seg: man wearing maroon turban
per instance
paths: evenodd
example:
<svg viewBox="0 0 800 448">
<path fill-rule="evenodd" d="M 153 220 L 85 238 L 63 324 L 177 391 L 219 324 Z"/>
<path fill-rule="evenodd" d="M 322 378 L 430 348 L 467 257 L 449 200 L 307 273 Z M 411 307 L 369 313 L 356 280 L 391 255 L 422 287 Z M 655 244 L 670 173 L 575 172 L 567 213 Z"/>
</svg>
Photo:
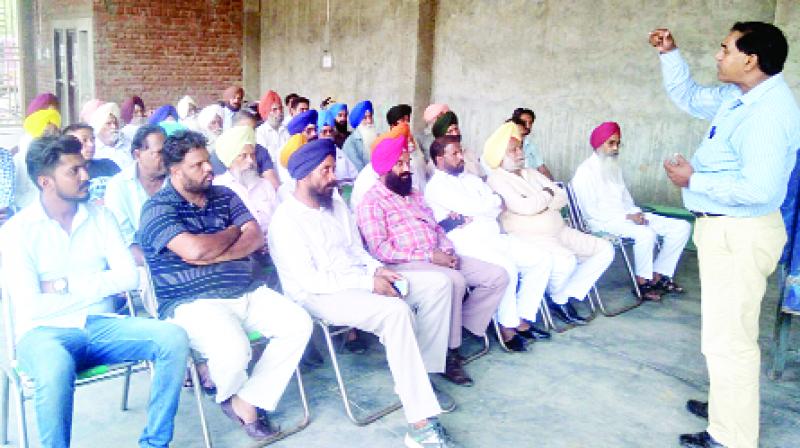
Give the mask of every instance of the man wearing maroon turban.
<svg viewBox="0 0 800 448">
<path fill-rule="evenodd" d="M 571 183 L 584 215 L 591 230 L 607 232 L 635 240 L 634 250 L 637 282 L 643 298 L 650 300 L 660 300 L 662 293 L 683 291 L 672 279 L 681 254 L 689 238 L 691 227 L 688 222 L 643 212 L 635 204 L 625 184 L 618 161 L 621 141 L 621 130 L 617 122 L 604 122 L 592 131 L 589 141 L 595 152 L 578 167 Z M 663 243 L 657 257 L 653 258 L 653 249 L 659 236 L 663 237 Z"/>
</svg>

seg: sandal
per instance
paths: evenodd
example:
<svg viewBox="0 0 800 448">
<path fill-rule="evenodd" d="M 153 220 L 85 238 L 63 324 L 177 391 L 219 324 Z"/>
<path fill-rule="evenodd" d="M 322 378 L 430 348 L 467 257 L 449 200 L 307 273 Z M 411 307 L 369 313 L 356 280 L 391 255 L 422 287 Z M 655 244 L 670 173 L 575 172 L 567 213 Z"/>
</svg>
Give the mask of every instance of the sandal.
<svg viewBox="0 0 800 448">
<path fill-rule="evenodd" d="M 684 288 L 675 283 L 673 279 L 667 276 L 662 275 L 659 281 L 655 283 L 656 287 L 661 290 L 665 293 L 670 293 L 681 294 L 685 292 Z"/>
<path fill-rule="evenodd" d="M 646 282 L 638 286 L 639 291 L 643 300 L 656 302 L 661 300 L 662 298 L 659 288 L 650 279 Z M 636 289 L 631 289 L 633 294 L 638 297 Z"/>
</svg>

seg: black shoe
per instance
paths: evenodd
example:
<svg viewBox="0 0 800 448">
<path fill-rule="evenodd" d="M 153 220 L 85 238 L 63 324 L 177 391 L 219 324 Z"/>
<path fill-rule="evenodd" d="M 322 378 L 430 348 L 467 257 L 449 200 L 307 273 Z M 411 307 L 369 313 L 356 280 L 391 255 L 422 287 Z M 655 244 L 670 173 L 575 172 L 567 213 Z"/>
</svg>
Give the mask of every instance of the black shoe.
<svg viewBox="0 0 800 448">
<path fill-rule="evenodd" d="M 560 305 L 553 302 L 549 299 L 547 299 L 547 304 L 552 314 L 562 321 L 567 324 L 580 325 L 586 325 L 587 323 L 584 319 L 580 318 L 575 311 L 569 304 Z"/>
<path fill-rule="evenodd" d="M 543 330 L 538 329 L 532 326 L 525 330 L 517 330 L 517 334 L 527 339 L 530 339 L 536 341 L 551 340 L 551 333 Z"/>
<path fill-rule="evenodd" d="M 697 400 L 689 399 L 686 404 L 686 408 L 688 411 L 696 416 L 708 420 L 708 403 Z"/>
<path fill-rule="evenodd" d="M 576 309 L 572 305 L 571 301 L 568 301 L 564 306 L 568 309 L 568 314 L 573 321 L 574 324 L 579 325 L 584 325 L 588 324 L 588 321 L 580 316 Z"/>
<path fill-rule="evenodd" d="M 509 340 L 504 342 L 505 347 L 510 351 L 517 352 L 523 352 L 527 351 L 527 343 L 525 339 L 518 334 L 514 334 L 514 336 Z"/>
<path fill-rule="evenodd" d="M 679 442 L 683 448 L 725 448 L 725 446 L 719 443 L 707 432 L 703 430 L 703 432 L 688 434 L 681 434 L 679 438 Z"/>
<path fill-rule="evenodd" d="M 457 349 L 448 350 L 446 362 L 445 372 L 441 373 L 440 375 L 455 384 L 461 386 L 469 387 L 473 385 L 473 381 L 467 373 L 463 366 L 463 360 L 457 350 Z"/>
<path fill-rule="evenodd" d="M 351 340 L 347 340 L 344 344 L 345 348 L 352 353 L 357 354 L 363 354 L 367 352 L 368 346 L 364 338 L 356 333 L 356 338 Z"/>
<path fill-rule="evenodd" d="M 443 413 L 447 413 L 451 412 L 455 410 L 457 406 L 455 401 L 452 396 L 447 393 L 438 387 L 432 379 L 430 382 L 434 393 L 441 409 Z"/>
<path fill-rule="evenodd" d="M 316 348 L 313 343 L 309 341 L 301 359 L 301 366 L 306 370 L 311 370 L 319 367 L 323 365 L 324 361 L 321 354 Z"/>
</svg>

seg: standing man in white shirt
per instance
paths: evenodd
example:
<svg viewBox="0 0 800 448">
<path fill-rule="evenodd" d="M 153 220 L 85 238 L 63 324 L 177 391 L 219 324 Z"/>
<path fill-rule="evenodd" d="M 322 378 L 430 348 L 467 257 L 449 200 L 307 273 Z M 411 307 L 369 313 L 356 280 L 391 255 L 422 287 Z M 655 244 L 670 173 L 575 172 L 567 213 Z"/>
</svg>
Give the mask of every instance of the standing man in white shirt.
<svg viewBox="0 0 800 448">
<path fill-rule="evenodd" d="M 258 106 L 258 110 L 263 123 L 256 128 L 256 143 L 266 148 L 274 165 L 280 158 L 280 150 L 286 143 L 290 137 L 290 135 L 284 123 L 284 111 L 281 99 L 276 92 L 269 90 L 260 100 Z M 288 180 L 285 172 L 281 169 L 276 167 L 280 182 L 284 182 Z"/>
<path fill-rule="evenodd" d="M 449 330 L 452 284 L 446 275 L 436 272 L 408 272 L 404 277 L 385 267 L 366 252 L 352 215 L 345 204 L 333 192 L 336 186 L 335 167 L 336 144 L 330 139 L 317 139 L 303 145 L 288 158 L 288 170 L 296 182 L 295 190 L 278 208 L 270 225 L 269 246 L 286 294 L 302 305 L 313 315 L 334 325 L 351 326 L 376 334 L 385 346 L 390 369 L 410 427 L 405 439 L 408 448 L 453 448 L 458 446 L 450 439 L 436 417 L 441 411 L 427 374 L 444 372 Z"/>
<path fill-rule="evenodd" d="M 97 365 L 144 359 L 154 363 L 147 423 L 139 442 L 139 447 L 167 447 L 173 436 L 173 419 L 177 410 L 188 352 L 188 340 L 185 332 L 178 326 L 157 320 L 114 316 L 111 296 L 138 287 L 138 277 L 134 261 L 121 236 L 115 220 L 109 211 L 86 203 L 88 196 L 88 174 L 79 141 L 72 136 L 42 138 L 33 142 L 26 157 L 29 174 L 41 192 L 40 199 L 12 218 L 4 228 L 2 276 L 5 296 L 10 299 L 13 312 L 19 369 L 35 382 L 34 404 L 41 447 L 67 448 L 70 444 L 74 388 L 77 372 Z"/>
</svg>

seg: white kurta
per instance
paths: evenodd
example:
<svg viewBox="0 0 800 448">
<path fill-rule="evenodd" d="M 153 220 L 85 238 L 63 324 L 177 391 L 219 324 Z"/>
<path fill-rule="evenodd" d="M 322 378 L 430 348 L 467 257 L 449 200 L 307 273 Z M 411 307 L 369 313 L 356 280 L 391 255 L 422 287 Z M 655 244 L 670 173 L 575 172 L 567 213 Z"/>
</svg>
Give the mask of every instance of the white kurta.
<svg viewBox="0 0 800 448">
<path fill-rule="evenodd" d="M 275 209 L 278 204 L 278 197 L 274 187 L 270 182 L 260 177 L 252 186 L 248 187 L 237 181 L 228 170 L 224 174 L 214 177 L 213 184 L 228 187 L 236 193 L 256 220 L 266 238 L 270 221 Z"/>
<path fill-rule="evenodd" d="M 281 183 L 286 182 L 291 178 L 287 170 L 280 163 L 280 151 L 289 139 L 290 136 L 284 124 L 280 125 L 276 131 L 269 123 L 265 122 L 256 128 L 256 143 L 266 148 L 269 153 L 271 159 L 278 172 L 279 179 Z"/>
</svg>

